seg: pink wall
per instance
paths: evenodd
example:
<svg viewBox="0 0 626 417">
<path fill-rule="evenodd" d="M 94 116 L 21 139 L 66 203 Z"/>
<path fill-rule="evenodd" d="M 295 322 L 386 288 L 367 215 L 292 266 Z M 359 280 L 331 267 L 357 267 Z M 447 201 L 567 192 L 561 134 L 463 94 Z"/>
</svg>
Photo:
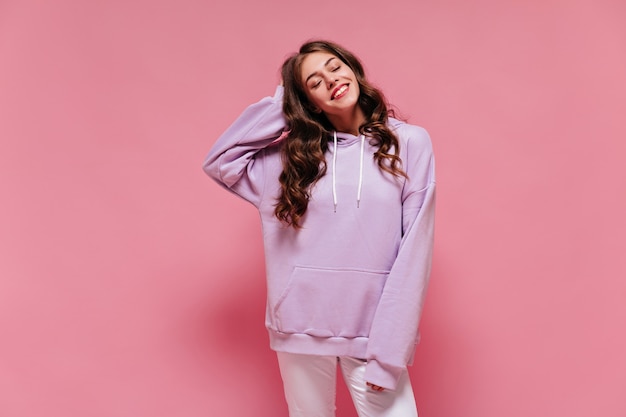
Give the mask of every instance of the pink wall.
<svg viewBox="0 0 626 417">
<path fill-rule="evenodd" d="M 263 327 L 264 289 L 260 229 L 254 209 L 221 190 L 202 174 L 200 163 L 214 140 L 246 105 L 273 91 L 282 58 L 310 36 L 328 37 L 346 45 L 362 57 L 371 76 L 410 121 L 425 126 L 433 137 L 438 163 L 438 220 L 433 278 L 423 319 L 423 338 L 412 373 L 421 417 L 626 416 L 626 302 L 626 221 L 626 122 L 626 3 L 618 0 L 594 0 L 387 2 L 352 1 L 340 2 L 151 1 L 7 0 L 0 2 L 0 411 L 1 417 L 286 416 L 276 364 Z M 343 417 L 354 417 L 342 389 L 339 406 Z"/>
</svg>

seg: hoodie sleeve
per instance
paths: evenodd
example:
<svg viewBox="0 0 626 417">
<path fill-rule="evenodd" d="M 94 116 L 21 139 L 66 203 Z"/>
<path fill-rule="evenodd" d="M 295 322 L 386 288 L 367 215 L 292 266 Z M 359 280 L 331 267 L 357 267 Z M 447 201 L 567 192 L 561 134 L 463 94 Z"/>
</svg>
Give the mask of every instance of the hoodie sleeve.
<svg viewBox="0 0 626 417">
<path fill-rule="evenodd" d="M 408 126 L 409 138 L 406 142 L 407 151 L 403 166 L 409 178 L 404 186 L 402 205 L 402 216 L 403 234 L 398 253 L 387 279 L 370 331 L 367 354 L 366 381 L 389 389 L 395 389 L 399 378 L 405 367 L 411 362 L 418 337 L 418 326 L 430 273 L 434 234 L 435 188 L 434 160 L 430 138 L 425 130 L 414 126 Z"/>
<path fill-rule="evenodd" d="M 273 97 L 266 97 L 248 107 L 218 139 L 206 157 L 203 166 L 205 172 L 223 187 L 245 199 L 258 207 L 260 203 L 264 184 L 264 170 L 262 158 L 257 158 L 259 152 L 273 143 L 282 133 L 286 127 L 286 121 L 282 112 L 283 86 L 278 86 Z"/>
</svg>

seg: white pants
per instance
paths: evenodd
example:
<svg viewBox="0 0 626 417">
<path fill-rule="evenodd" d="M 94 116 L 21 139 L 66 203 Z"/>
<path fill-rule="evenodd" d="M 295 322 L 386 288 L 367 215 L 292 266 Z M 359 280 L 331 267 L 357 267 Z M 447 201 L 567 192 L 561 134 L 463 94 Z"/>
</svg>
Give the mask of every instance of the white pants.
<svg viewBox="0 0 626 417">
<path fill-rule="evenodd" d="M 344 380 L 349 390 L 359 417 L 417 417 L 417 410 L 409 376 L 406 369 L 402 375 L 396 390 L 375 391 L 368 387 L 364 378 L 366 361 L 353 358 L 343 357 L 306 355 L 277 352 L 280 370 L 284 386 L 285 396 L 288 405 L 290 417 L 335 417 L 336 374 L 338 361 L 342 372 Z"/>
</svg>

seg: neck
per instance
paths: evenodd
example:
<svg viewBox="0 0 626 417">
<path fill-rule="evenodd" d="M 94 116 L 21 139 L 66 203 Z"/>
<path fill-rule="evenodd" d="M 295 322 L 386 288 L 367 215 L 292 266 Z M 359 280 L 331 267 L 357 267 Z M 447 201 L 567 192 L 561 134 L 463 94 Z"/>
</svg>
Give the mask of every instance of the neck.
<svg viewBox="0 0 626 417">
<path fill-rule="evenodd" d="M 338 132 L 349 133 L 355 136 L 359 136 L 359 128 L 366 120 L 366 119 L 360 106 L 355 106 L 354 111 L 349 114 L 341 115 L 331 115 L 327 114 L 327 117 L 333 126 Z"/>
</svg>

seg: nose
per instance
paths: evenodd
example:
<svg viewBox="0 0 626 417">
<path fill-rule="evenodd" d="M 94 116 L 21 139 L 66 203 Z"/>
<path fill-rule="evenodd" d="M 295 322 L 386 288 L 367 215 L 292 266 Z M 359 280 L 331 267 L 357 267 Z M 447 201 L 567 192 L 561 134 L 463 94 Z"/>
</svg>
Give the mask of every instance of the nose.
<svg viewBox="0 0 626 417">
<path fill-rule="evenodd" d="M 326 84 L 328 89 L 330 89 L 334 87 L 338 81 L 338 79 L 332 74 L 327 74 L 325 77 Z"/>
</svg>

